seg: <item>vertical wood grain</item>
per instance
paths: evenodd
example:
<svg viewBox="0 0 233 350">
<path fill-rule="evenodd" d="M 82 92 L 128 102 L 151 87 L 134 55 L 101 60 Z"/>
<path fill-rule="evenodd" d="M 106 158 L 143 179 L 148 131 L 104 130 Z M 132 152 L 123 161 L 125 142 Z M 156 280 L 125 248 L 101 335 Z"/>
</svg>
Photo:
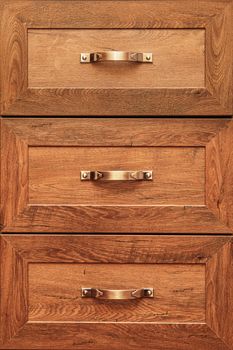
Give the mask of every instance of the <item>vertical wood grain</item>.
<svg viewBox="0 0 233 350">
<path fill-rule="evenodd" d="M 1 308 L 0 313 L 1 321 L 0 325 L 3 343 L 10 341 L 12 337 L 14 337 L 27 321 L 27 270 L 24 262 L 13 247 L 0 235 L 1 257 L 0 264 L 1 268 L 0 301 Z"/>
<path fill-rule="evenodd" d="M 9 108 L 17 99 L 21 98 L 27 87 L 27 30 L 25 25 L 14 13 L 9 7 L 8 9 L 9 1 L 3 1 L 3 6 L 5 3 L 1 24 L 1 95 L 2 93 L 1 100 L 1 113 Z"/>
<path fill-rule="evenodd" d="M 0 119 L 0 234 L 3 227 L 3 224 L 1 216 L 2 206 L 2 188 L 3 174 L 4 174 L 2 170 L 2 139 L 3 138 L 2 129 L 3 121 L 1 116 Z"/>
<path fill-rule="evenodd" d="M 222 130 L 207 144 L 206 149 L 206 199 L 208 208 L 213 211 L 213 212 L 220 221 L 233 230 L 233 120 L 227 128 Z"/>
<path fill-rule="evenodd" d="M 3 14 L 4 4 L 2 0 L 0 3 L 0 38 L 2 38 L 3 32 L 2 24 L 3 20 Z M 3 72 L 1 64 L 0 65 L 0 114 L 2 111 L 2 76 Z M 2 56 L 2 40 L 0 40 L 0 59 Z"/>
<path fill-rule="evenodd" d="M 207 323 L 220 339 L 229 346 L 229 349 L 233 349 L 233 285 L 233 240 L 226 244 L 207 262 L 206 279 L 206 288 L 207 298 L 206 311 Z"/>
<path fill-rule="evenodd" d="M 233 40 L 233 35 L 232 31 L 233 27 L 232 4 L 232 0 L 231 2 L 226 3 L 221 12 L 215 15 L 206 28 L 206 86 L 208 90 L 219 102 L 225 108 L 232 111 L 232 61 L 232 54 Z M 228 48 L 226 53 L 225 48 Z"/>
<path fill-rule="evenodd" d="M 28 150 L 25 142 L 14 134 L 13 130 L 9 129 L 2 121 L 1 160 L 1 171 L 2 175 L 1 182 L 1 224 L 4 226 L 11 224 L 15 218 L 26 206 L 28 195 Z"/>
</svg>

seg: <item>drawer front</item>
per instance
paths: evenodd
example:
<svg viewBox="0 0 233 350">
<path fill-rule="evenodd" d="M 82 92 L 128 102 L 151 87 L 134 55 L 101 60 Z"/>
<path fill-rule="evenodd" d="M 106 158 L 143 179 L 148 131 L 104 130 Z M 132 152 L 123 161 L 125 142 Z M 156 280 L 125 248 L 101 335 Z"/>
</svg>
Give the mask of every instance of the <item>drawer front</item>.
<svg viewBox="0 0 233 350">
<path fill-rule="evenodd" d="M 164 119 L 100 118 L 92 119 L 84 118 L 72 119 L 54 118 L 46 119 L 2 118 L 2 142 L 1 223 L 3 232 L 89 232 L 144 233 L 148 232 L 161 233 L 232 233 L 233 223 L 233 124 L 231 119 Z"/>
<path fill-rule="evenodd" d="M 41 1 L 5 1 L 2 13 L 3 22 L 2 41 L 2 114 L 9 115 L 164 115 L 232 115 L 232 110 L 232 1 L 179 1 L 174 2 L 165 0 L 141 1 Z"/>
<path fill-rule="evenodd" d="M 62 235 L 52 236 L 26 235 L 1 235 L 1 251 L 1 349 L 84 349 L 87 345 L 89 350 L 109 349 L 109 343 L 112 350 L 127 349 L 141 349 L 146 342 L 147 349 L 168 350 L 180 349 L 185 350 L 195 349 L 206 350 L 213 348 L 217 350 L 232 349 L 233 339 L 232 335 L 233 309 L 233 260 L 233 248 L 232 239 L 228 236 L 203 237 L 185 236 L 145 236 L 142 240 L 141 236 L 112 236 Z M 150 287 L 154 294 L 150 298 L 142 295 L 132 298 L 132 291 Z M 105 291 L 105 299 L 95 293 L 83 298 L 82 289 L 93 288 L 93 291 Z"/>
</svg>

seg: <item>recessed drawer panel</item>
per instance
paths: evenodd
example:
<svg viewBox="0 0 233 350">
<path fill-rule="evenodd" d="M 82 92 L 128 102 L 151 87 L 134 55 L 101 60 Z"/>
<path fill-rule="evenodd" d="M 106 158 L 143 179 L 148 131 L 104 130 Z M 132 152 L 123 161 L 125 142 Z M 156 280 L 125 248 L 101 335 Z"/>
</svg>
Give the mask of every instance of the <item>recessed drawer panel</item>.
<svg viewBox="0 0 233 350">
<path fill-rule="evenodd" d="M 29 204 L 59 204 L 70 203 L 84 205 L 115 205 L 119 204 L 130 205 L 205 205 L 205 151 L 204 147 L 29 147 Z M 141 169 L 151 169 L 154 178 L 150 181 L 138 181 L 132 177 L 132 181 L 127 180 L 105 181 L 82 181 L 81 171 L 86 169 L 108 171 L 114 175 L 114 170 L 121 171 L 131 169 L 131 173 Z"/>
<path fill-rule="evenodd" d="M 36 0 L 4 1 L 3 10 L 0 14 L 3 23 L 1 37 L 2 47 L 1 108 L 0 112 L 4 115 L 31 115 L 109 116 L 200 115 L 221 116 L 232 115 L 232 1 L 210 0 L 196 1 L 142 0 L 125 1 L 109 0 L 105 1 L 75 0 L 71 1 L 45 0 L 40 3 Z"/>
<path fill-rule="evenodd" d="M 0 349 L 60 349 L 81 350 L 88 345 L 88 350 L 108 350 L 110 343 L 113 350 L 126 349 L 124 350 L 142 349 L 146 342 L 146 348 L 150 350 L 173 350 L 208 349 L 223 350 L 232 348 L 233 282 L 232 260 L 233 254 L 232 238 L 228 236 L 203 237 L 185 236 L 157 236 L 83 235 L 2 235 L 0 239 L 1 249 L 1 334 Z"/>
<path fill-rule="evenodd" d="M 2 230 L 6 232 L 63 232 L 170 233 L 232 233 L 233 225 L 233 124 L 231 119 L 194 119 L 118 118 L 40 118 L 4 118 L 2 120 L 2 143 L 1 220 Z"/>
<path fill-rule="evenodd" d="M 59 264 L 40 263 L 29 265 L 29 321 L 97 322 L 205 322 L 205 270 L 204 265 L 162 264 L 97 264 L 93 263 L 85 264 Z M 82 297 L 81 290 L 85 287 L 100 290 L 113 291 L 108 300 L 100 297 L 102 296 Z M 139 298 L 129 299 L 132 295 L 132 291 L 150 287 L 153 291 L 153 298 Z M 123 299 L 118 299 L 122 296 L 117 295 L 118 290 L 122 291 Z M 115 294 L 117 299 L 113 299 Z"/>
<path fill-rule="evenodd" d="M 29 88 L 63 88 L 67 87 L 92 88 L 143 88 L 182 88 L 189 87 L 191 82 L 193 88 L 205 88 L 205 29 L 199 29 L 124 29 L 104 29 L 100 30 L 86 29 L 69 30 L 61 29 L 46 30 L 42 29 L 31 29 L 28 33 L 28 70 Z M 151 52 L 152 62 L 147 63 L 121 62 L 115 57 L 116 61 L 103 61 L 86 64 L 80 64 L 80 56 L 82 52 L 107 52 L 110 51 Z"/>
</svg>

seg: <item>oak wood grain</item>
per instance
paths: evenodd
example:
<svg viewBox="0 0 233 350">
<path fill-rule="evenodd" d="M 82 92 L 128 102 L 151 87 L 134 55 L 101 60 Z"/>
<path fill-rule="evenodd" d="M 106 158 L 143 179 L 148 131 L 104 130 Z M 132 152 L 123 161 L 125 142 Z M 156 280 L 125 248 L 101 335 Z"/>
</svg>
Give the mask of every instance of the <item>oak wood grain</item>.
<svg viewBox="0 0 233 350">
<path fill-rule="evenodd" d="M 11 0 L 5 0 L 13 11 L 18 15 L 23 22 L 30 22 L 31 28 L 35 27 L 40 28 L 44 27 L 49 28 L 98 28 L 102 29 L 107 28 L 159 28 L 202 28 L 211 21 L 213 16 L 217 15 L 221 15 L 226 6 L 231 4 L 231 0 L 222 1 L 222 0 L 213 1 L 207 0 L 202 1 L 198 0 L 198 6 L 190 2 L 189 7 L 185 1 L 174 2 L 161 0 L 155 2 L 149 0 L 141 2 L 137 1 L 131 1 L 128 3 L 121 3 L 121 1 L 117 1 L 117 6 L 111 1 L 100 1 L 96 0 L 80 1 L 72 1 L 69 3 L 65 3 L 58 1 L 50 0 L 31 1 L 31 3 L 21 1 L 12 3 Z M 53 13 L 53 21 L 51 24 L 51 10 Z M 37 8 L 37 12 L 33 13 L 31 12 Z M 128 16 L 129 12 L 133 15 Z"/>
<path fill-rule="evenodd" d="M 27 202 L 28 194 L 28 189 L 27 185 L 28 179 L 28 172 L 27 168 L 28 164 L 28 158 L 27 147 L 23 139 L 21 139 L 14 134 L 14 132 L 5 125 L 4 121 L 2 121 L 1 136 L 1 210 L 1 221 L 2 227 L 12 222 L 17 215 L 25 208 L 25 203 Z"/>
<path fill-rule="evenodd" d="M 159 264 L 54 264 L 44 264 L 29 264 L 29 321 L 60 322 L 172 322 L 205 322 L 205 265 Z M 144 288 L 149 286 L 154 288 L 155 298 L 128 301 L 107 301 L 91 299 L 82 299 L 81 294 L 81 288 L 90 286 L 94 288 L 115 289 L 125 289 Z"/>
<path fill-rule="evenodd" d="M 158 264 L 162 263 L 181 264 L 201 264 L 206 263 L 209 258 L 219 251 L 223 245 L 228 243 L 232 238 L 229 236 L 181 236 L 139 235 L 77 235 L 42 235 L 2 234 L 24 260 L 31 261 L 35 263 L 84 263 L 129 264 L 133 263 L 142 264 Z"/>
<path fill-rule="evenodd" d="M 4 7 L 3 0 L 0 4 L 0 38 L 2 38 L 2 31 L 3 29 L 1 24 L 3 20 L 3 11 Z M 2 109 L 2 83 L 1 85 L 2 80 L 2 76 L 3 74 L 1 66 L 0 67 L 0 113 Z M 2 46 L 0 43 L 0 57 L 2 57 Z"/>
<path fill-rule="evenodd" d="M 143 344 L 147 343 L 147 348 L 162 350 L 167 349 L 190 349 L 190 345 L 202 350 L 209 350 L 213 348 L 221 350 L 227 350 L 231 349 L 231 314 L 232 302 L 228 299 L 231 295 L 227 293 L 227 283 L 231 283 L 232 251 L 229 247 L 232 239 L 228 236 L 203 237 L 177 236 L 134 236 L 54 235 L 1 235 L 1 288 L 5 291 L 1 296 L 1 316 L 6 321 L 2 327 L 4 342 L 0 344 L 0 349 L 65 349 L 82 349 L 87 347 L 96 350 L 101 348 L 108 349 L 110 343 L 114 350 L 126 344 L 126 349 L 141 348 Z M 125 284 L 139 279 L 143 271 L 149 271 L 143 273 L 142 280 L 157 276 L 158 296 L 163 279 L 168 287 L 168 291 L 164 290 L 163 295 L 168 295 L 169 288 L 175 280 L 179 282 L 175 289 L 177 293 L 184 293 L 179 302 L 176 303 L 178 309 L 184 307 L 186 303 L 185 291 L 179 290 L 179 286 L 192 283 L 198 286 L 200 278 L 204 278 L 204 271 L 207 266 L 206 283 L 207 287 L 205 295 L 208 299 L 204 306 L 211 308 L 207 312 L 207 323 L 199 321 L 194 323 L 166 322 L 116 322 L 90 321 L 86 322 L 28 321 L 28 301 L 33 300 L 33 295 L 43 291 L 46 284 L 47 295 L 43 298 L 48 301 L 48 294 L 56 298 L 61 297 L 58 319 L 62 313 L 62 309 L 67 309 L 69 303 L 61 305 L 75 288 L 75 283 L 66 283 L 70 279 L 76 279 L 79 269 L 83 275 L 80 279 L 91 278 L 96 280 L 99 268 L 102 277 L 98 279 L 104 283 L 115 283 L 123 280 L 129 266 L 129 279 L 125 279 Z M 102 275 L 111 267 L 106 262 L 115 263 L 113 274 L 107 273 L 106 278 Z M 114 311 L 114 306 L 110 304 L 106 306 L 103 302 L 103 310 Z M 8 317 L 9 309 L 11 317 L 17 314 L 17 322 Z M 194 296 L 193 301 L 188 303 L 187 308 L 197 301 Z M 220 324 L 224 318 L 224 331 Z M 54 291 L 55 281 L 59 287 Z M 86 275 L 82 273 L 85 265 Z M 204 280 L 200 283 L 204 289 Z M 162 303 L 163 297 L 157 299 Z M 62 270 L 64 278 L 60 278 Z M 178 295 L 173 300 L 179 300 Z M 15 324 L 22 326 L 14 328 Z M 27 272 L 29 267 L 29 279 Z M 195 274 L 196 278 L 191 279 Z M 228 311 L 230 316 L 226 316 Z"/>
<path fill-rule="evenodd" d="M 233 125 L 232 121 L 228 128 L 219 132 L 207 145 L 206 152 L 207 152 L 206 165 L 206 187 L 207 205 L 224 224 L 233 229 Z"/>
<path fill-rule="evenodd" d="M 232 1 L 210 1 L 206 0 L 193 3 L 180 0 L 175 2 L 167 1 L 132 1 L 128 2 L 116 1 L 71 1 L 67 2 L 36 0 L 30 1 L 4 0 L 4 27 L 9 29 L 2 41 L 2 71 L 4 75 L 2 81 L 2 114 L 7 115 L 132 115 L 232 115 L 232 42 Z M 139 89 L 131 88 L 119 89 L 112 86 L 106 89 L 96 89 L 90 86 L 83 89 L 75 87 L 30 89 L 27 83 L 27 29 L 34 30 L 81 30 L 148 30 L 157 29 L 165 31 L 178 29 L 193 31 L 194 29 L 205 30 L 206 35 L 205 66 L 205 86 L 197 88 L 185 86 L 181 87 L 154 89 L 145 88 Z"/>
<path fill-rule="evenodd" d="M 210 30 L 206 30 L 206 57 L 211 57 L 209 63 L 206 64 L 206 85 L 207 89 L 212 95 L 216 96 L 220 104 L 226 108 L 232 108 L 232 82 L 230 82 L 232 75 L 233 71 L 232 58 L 232 50 L 233 44 L 232 40 L 233 28 L 233 1 L 228 1 L 221 14 L 217 15 L 215 18 L 214 25 L 209 27 Z M 222 62 L 221 67 L 219 64 L 219 69 L 217 75 L 215 66 L 216 62 L 215 59 Z M 231 53 L 224 55 L 222 50 L 227 47 L 231 48 Z M 213 33 L 214 30 L 214 44 L 211 40 L 211 36 Z M 229 70 L 229 74 L 225 75 L 227 66 Z M 224 34 L 222 28 L 228 28 Z M 217 79 L 218 83 L 216 85 L 213 81 Z"/>
<path fill-rule="evenodd" d="M 28 195 L 28 170 L 37 172 L 36 168 L 42 167 L 46 158 L 43 150 L 51 151 L 53 146 L 59 146 L 56 154 L 61 154 L 63 145 L 70 156 L 72 151 L 80 152 L 80 146 L 86 148 L 90 154 L 94 150 L 99 151 L 99 147 L 106 147 L 102 153 L 111 158 L 109 150 L 116 153 L 117 149 L 134 154 L 142 155 L 146 146 L 147 153 L 153 152 L 153 147 L 158 147 L 158 152 L 162 152 L 167 160 L 176 150 L 174 146 L 179 148 L 179 152 L 187 152 L 190 147 L 198 154 L 198 146 L 203 147 L 222 131 L 223 135 L 231 135 L 231 119 L 188 119 L 126 118 L 95 118 L 93 122 L 91 118 L 66 119 L 40 118 L 3 118 L 2 147 L 1 154 L 4 177 L 1 184 L 2 198 L 1 222 L 4 232 L 73 232 L 164 233 L 233 233 L 227 221 L 221 221 L 212 208 L 219 198 L 208 199 L 212 196 L 207 187 L 207 207 L 204 201 L 197 205 L 190 204 L 190 200 L 182 203 L 180 193 L 175 187 L 183 183 L 185 188 L 190 190 L 191 203 L 194 203 L 194 196 L 202 196 L 200 186 L 206 179 L 197 173 L 194 169 L 203 169 L 202 155 L 195 160 L 193 169 L 188 157 L 184 157 L 184 164 L 180 163 L 179 170 L 184 169 L 169 196 L 164 192 L 168 205 L 164 205 L 161 198 L 157 205 L 144 205 L 135 206 L 135 202 L 125 206 L 121 204 L 108 203 L 104 205 L 75 205 L 71 202 L 51 205 L 48 200 L 44 205 L 30 205 Z M 37 163 L 36 167 L 27 163 L 32 160 L 27 151 L 36 146 L 41 146 L 36 151 L 41 152 L 41 165 Z M 44 174 L 48 174 L 48 169 L 39 174 L 37 181 L 37 186 L 40 190 Z M 188 171 L 192 169 L 192 177 L 195 172 L 195 179 L 185 177 Z M 57 173 L 62 168 L 64 160 L 60 157 Z M 196 186 L 195 195 L 189 184 L 191 180 Z M 121 159 L 117 156 L 119 161 L 117 165 L 122 166 L 127 157 Z M 172 179 L 174 173 L 163 170 Z M 226 203 L 231 203 L 231 197 L 227 196 Z M 68 191 L 71 195 L 71 199 L 75 198 L 69 187 Z M 171 153 L 166 155 L 166 144 Z M 71 170 L 76 162 L 69 163 Z M 230 147 L 226 154 L 230 152 L 232 147 L 230 142 Z M 212 166 L 207 158 L 207 166 Z M 164 189 L 171 181 L 167 180 Z M 57 192 L 58 199 L 62 192 Z M 209 202 L 214 204 L 208 208 Z M 230 176 L 226 175 L 231 184 Z M 110 193 L 109 198 L 115 197 Z M 209 176 L 207 168 L 207 181 Z M 162 159 L 163 163 L 169 164 Z M 230 169 L 225 171 L 231 173 Z"/>
<path fill-rule="evenodd" d="M 27 72 L 28 68 L 27 61 L 27 29 L 24 23 L 16 16 L 12 15 L 12 10 L 9 5 L 9 1 L 1 1 L 3 8 L 1 27 L 1 98 L 1 111 L 8 109 L 24 92 L 27 88 Z"/>
<path fill-rule="evenodd" d="M 232 118 L 147 118 L 65 118 L 10 118 L 4 117 L 2 122 L 18 136 L 26 141 L 31 146 L 132 146 L 193 146 L 205 146 L 222 129 L 227 127 Z"/>
<path fill-rule="evenodd" d="M 72 205 L 141 205 L 205 205 L 205 148 L 193 147 L 106 147 L 63 147 L 29 147 L 29 204 L 45 205 L 73 203 Z M 81 170 L 89 170 L 103 171 L 126 170 L 153 170 L 153 181 L 117 182 L 105 182 L 81 181 L 80 176 Z"/>
<path fill-rule="evenodd" d="M 10 341 L 27 321 L 27 317 L 28 313 L 27 308 L 27 283 L 26 279 L 27 273 L 24 262 L 13 247 L 0 235 L 0 275 L 1 279 L 0 288 L 0 318 L 1 320 L 0 325 L 2 340 L 3 343 Z"/>
<path fill-rule="evenodd" d="M 3 174 L 4 174 L 2 166 L 2 140 L 3 136 L 2 131 L 3 133 L 2 126 L 3 121 L 1 116 L 0 119 L 0 233 L 3 227 L 3 221 L 1 216 L 2 204 L 2 193 L 1 186 L 3 179 Z"/>
<path fill-rule="evenodd" d="M 62 30 L 51 29 L 29 29 L 28 34 L 28 84 L 30 88 L 62 88 L 66 87 L 73 88 L 89 88 L 93 89 L 108 88 L 160 88 L 205 87 L 205 31 L 201 29 L 180 29 L 176 30 L 162 29 L 75 29 Z M 105 51 L 148 52 L 153 53 L 153 64 L 140 64 L 121 62 L 104 62 L 93 64 L 80 64 L 80 55 L 84 52 L 102 52 Z"/>
<path fill-rule="evenodd" d="M 135 206 L 131 205 L 127 207 L 119 205 L 117 206 L 71 206 L 29 205 L 24 211 L 17 216 L 13 223 L 3 228 L 2 232 L 70 232 L 77 233 L 81 232 L 90 233 L 139 233 L 143 234 L 148 233 L 170 233 L 227 234 L 232 234 L 232 230 L 221 223 L 211 211 L 204 206 Z"/>
<path fill-rule="evenodd" d="M 59 89 L 40 88 L 36 89 L 28 89 L 16 103 L 12 104 L 8 110 L 2 112 L 3 115 L 22 116 L 26 115 L 35 116 L 58 116 L 72 116 L 74 115 L 81 116 L 152 116 L 156 115 L 163 116 L 181 116 L 179 115 L 188 116 L 204 116 L 208 115 L 215 116 L 231 116 L 232 112 L 230 108 L 227 110 L 221 106 L 218 100 L 209 93 L 207 89 L 199 88 L 193 89 L 189 88 L 171 89 L 132 89 L 128 90 L 124 89 L 99 89 L 96 93 L 94 89 L 71 89 L 67 88 Z"/>
<path fill-rule="evenodd" d="M 49 343 L 49 348 L 55 350 L 71 350 L 75 349 L 80 350 L 85 350 L 88 346 L 88 350 L 108 350 L 110 343 L 113 350 L 119 350 L 123 345 L 124 350 L 131 350 L 135 349 L 140 350 L 146 345 L 148 350 L 189 350 L 192 348 L 202 350 L 230 350 L 206 325 L 197 324 L 162 324 L 158 325 L 152 324 L 114 324 L 110 323 L 104 324 L 94 323 L 88 324 L 84 323 L 80 324 L 71 324 L 55 323 L 48 324 L 38 323 L 28 323 L 21 331 L 10 343 L 4 345 L 4 349 L 26 349 L 31 350 L 38 349 L 47 350 Z"/>
<path fill-rule="evenodd" d="M 233 312 L 230 311 L 233 309 L 233 278 L 232 280 L 233 272 L 233 246 L 232 241 L 223 246 L 207 263 L 207 281 L 206 285 L 208 298 L 207 296 L 206 314 L 207 322 L 213 331 L 228 345 L 229 349 L 233 349 L 233 332 L 232 328 L 233 320 Z"/>
</svg>

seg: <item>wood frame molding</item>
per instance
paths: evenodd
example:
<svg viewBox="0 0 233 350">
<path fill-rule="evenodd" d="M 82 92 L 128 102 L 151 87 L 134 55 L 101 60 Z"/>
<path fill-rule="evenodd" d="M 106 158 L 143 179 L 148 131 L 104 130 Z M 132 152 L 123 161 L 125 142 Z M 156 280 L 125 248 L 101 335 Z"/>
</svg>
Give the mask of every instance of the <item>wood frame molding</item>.
<svg viewBox="0 0 233 350">
<path fill-rule="evenodd" d="M 115 1 L 109 0 L 103 1 L 82 0 L 69 2 L 46 0 L 21 1 L 4 0 L 1 30 L 2 34 L 1 57 L 1 115 L 98 115 L 109 115 L 232 115 L 232 0 L 226 0 L 200 0 L 188 3 L 182 0 L 174 2 L 161 0 L 157 1 L 146 0 L 142 3 L 133 0 L 127 2 L 127 11 L 123 2 L 118 1 L 116 6 Z M 183 28 L 201 28 L 206 30 L 206 88 L 160 89 L 94 89 L 71 89 L 67 88 L 51 89 L 38 88 L 29 89 L 27 85 L 27 30 L 35 28 L 62 28 L 66 29 L 85 28 Z M 129 22 L 128 13 L 134 13 L 133 21 Z"/>
<path fill-rule="evenodd" d="M 146 341 L 148 349 L 161 349 L 172 350 L 176 349 L 189 350 L 191 341 L 193 347 L 203 350 L 208 350 L 214 347 L 215 350 L 233 350 L 232 333 L 233 309 L 233 242 L 231 237 L 223 236 L 208 237 L 182 236 L 144 236 L 143 240 L 138 236 L 52 235 L 0 235 L 1 251 L 1 338 L 0 349 L 47 349 L 49 343 L 49 348 L 56 349 L 83 349 L 88 343 L 88 349 L 95 350 L 100 348 L 108 350 L 110 343 L 113 350 L 118 350 L 120 345 L 124 343 L 124 350 L 140 349 Z M 28 322 L 27 295 L 28 286 L 27 277 L 27 266 L 31 263 L 81 263 L 85 262 L 94 263 L 134 263 L 153 264 L 157 263 L 206 264 L 206 323 L 195 324 L 123 323 L 56 323 Z M 48 342 L 53 338 L 53 344 Z"/>
<path fill-rule="evenodd" d="M 135 119 L 131 118 L 72 118 L 67 119 L 59 118 L 9 118 L 3 117 L 2 122 L 1 136 L 2 141 L 1 156 L 1 220 L 2 232 L 99 232 L 106 233 L 110 232 L 127 233 L 168 233 L 231 234 L 233 229 L 233 121 L 229 119 L 163 119 L 147 118 L 146 123 L 144 118 Z M 32 205 L 28 204 L 28 146 L 70 146 L 82 146 L 142 146 L 187 146 L 206 147 L 206 206 L 129 206 L 125 216 L 125 207 L 119 206 L 96 206 Z"/>
</svg>

